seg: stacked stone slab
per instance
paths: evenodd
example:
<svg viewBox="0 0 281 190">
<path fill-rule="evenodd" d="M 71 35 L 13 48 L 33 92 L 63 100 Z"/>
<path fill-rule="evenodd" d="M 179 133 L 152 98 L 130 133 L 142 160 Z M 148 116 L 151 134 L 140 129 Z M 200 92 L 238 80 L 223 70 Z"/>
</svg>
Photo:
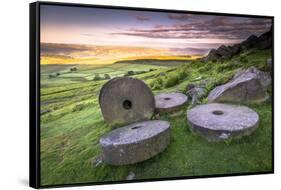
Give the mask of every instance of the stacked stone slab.
<svg viewBox="0 0 281 190">
<path fill-rule="evenodd" d="M 186 104 L 188 100 L 188 98 L 185 94 L 172 92 L 173 93 L 162 93 L 155 96 L 156 108 L 156 112 L 160 113 L 164 113 L 173 112 L 179 110 L 182 106 Z"/>
<path fill-rule="evenodd" d="M 168 121 L 153 120 L 149 121 L 154 113 L 155 109 L 155 101 L 153 93 L 145 83 L 137 79 L 126 77 L 119 77 L 111 80 L 104 85 L 100 91 L 99 102 L 104 120 L 113 128 L 118 128 L 104 135 L 100 139 L 100 143 L 102 150 L 102 157 L 104 162 L 111 165 L 124 165 L 137 163 L 148 159 L 156 155 L 164 150 L 170 142 L 170 125 Z M 122 125 L 125 127 L 120 127 Z"/>
<path fill-rule="evenodd" d="M 234 138 L 240 138 L 246 135 L 250 135 L 258 126 L 259 122 L 259 117 L 257 113 L 251 109 L 245 106 L 232 105 L 230 104 L 213 103 L 211 104 L 199 105 L 192 109 L 187 112 L 187 117 L 188 121 L 191 131 L 201 136 L 206 139 L 210 142 L 214 142 L 221 141 Z"/>
<path fill-rule="evenodd" d="M 108 164 L 113 165 L 124 165 L 137 163 L 148 159 L 152 157 L 165 150 L 170 142 L 170 126 L 169 122 L 165 121 L 156 120 L 147 121 L 139 122 L 123 127 L 116 129 L 105 135 L 100 138 L 100 144 L 102 148 L 103 157 L 103 161 Z"/>
</svg>

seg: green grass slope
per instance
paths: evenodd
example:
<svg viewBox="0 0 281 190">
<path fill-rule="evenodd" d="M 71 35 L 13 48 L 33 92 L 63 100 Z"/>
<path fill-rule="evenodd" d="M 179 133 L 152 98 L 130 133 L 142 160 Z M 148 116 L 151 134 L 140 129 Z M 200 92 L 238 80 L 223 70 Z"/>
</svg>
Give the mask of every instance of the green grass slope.
<svg viewBox="0 0 281 190">
<path fill-rule="evenodd" d="M 148 71 L 143 73 L 131 76 L 144 80 L 152 88 L 154 93 L 174 91 L 183 92 L 187 84 L 206 82 L 208 92 L 216 86 L 224 83 L 231 79 L 235 72 L 239 69 L 254 66 L 263 70 L 268 70 L 265 60 L 271 56 L 271 52 L 267 50 L 259 51 L 253 49 L 222 63 L 216 63 L 195 61 L 173 67 L 167 67 L 151 65 L 131 64 L 116 64 L 104 67 L 79 66 L 76 72 L 68 73 L 69 68 L 74 66 L 62 66 L 55 69 L 47 65 L 41 68 L 42 77 L 41 86 L 41 109 L 44 113 L 41 117 L 41 185 L 50 185 L 125 180 L 128 173 L 132 171 L 136 174 L 135 179 L 152 179 L 172 177 L 255 172 L 264 172 L 272 170 L 272 109 L 270 101 L 259 104 L 246 104 L 259 113 L 261 123 L 258 129 L 250 136 L 237 140 L 215 143 L 210 143 L 196 135 L 191 133 L 186 122 L 186 111 L 192 107 L 188 105 L 183 108 L 184 114 L 174 117 L 168 115 L 163 115 L 159 118 L 171 122 L 171 143 L 164 152 L 144 162 L 126 166 L 111 166 L 103 163 L 95 167 L 91 166 L 91 160 L 102 153 L 98 143 L 99 137 L 110 130 L 103 120 L 98 103 L 99 90 L 106 80 L 93 81 L 92 77 L 94 73 L 108 74 L 113 77 L 121 76 L 130 70 L 137 71 Z M 47 76 L 54 72 L 62 72 L 59 76 L 51 79 Z M 206 103 L 206 97 L 202 97 L 201 102 Z"/>
</svg>

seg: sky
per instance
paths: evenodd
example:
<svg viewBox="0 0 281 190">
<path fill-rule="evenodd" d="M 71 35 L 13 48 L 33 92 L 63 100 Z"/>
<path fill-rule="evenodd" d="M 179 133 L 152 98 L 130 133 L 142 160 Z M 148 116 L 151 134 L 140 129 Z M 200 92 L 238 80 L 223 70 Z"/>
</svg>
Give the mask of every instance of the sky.
<svg viewBox="0 0 281 190">
<path fill-rule="evenodd" d="M 128 46 L 161 48 L 179 50 L 196 51 L 204 51 L 211 48 L 216 48 L 223 44 L 228 45 L 239 43 L 248 37 L 253 34 L 258 36 L 270 29 L 271 25 L 271 19 L 265 18 L 240 17 L 192 14 L 184 14 L 161 12 L 138 11 L 132 10 L 108 9 L 80 7 L 41 5 L 41 21 L 41 42 L 46 43 L 83 44 L 109 46 Z"/>
</svg>

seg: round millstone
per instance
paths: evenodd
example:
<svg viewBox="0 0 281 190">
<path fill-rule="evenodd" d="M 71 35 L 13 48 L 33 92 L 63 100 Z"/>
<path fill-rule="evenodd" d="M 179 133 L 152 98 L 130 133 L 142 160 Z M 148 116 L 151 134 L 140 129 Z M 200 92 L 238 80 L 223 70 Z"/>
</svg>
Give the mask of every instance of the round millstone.
<svg viewBox="0 0 281 190">
<path fill-rule="evenodd" d="M 186 104 L 188 100 L 188 98 L 185 94 L 179 93 L 162 93 L 155 96 L 156 111 L 160 113 L 171 112 L 178 110 L 182 106 Z"/>
<path fill-rule="evenodd" d="M 111 126 L 114 127 L 131 123 L 139 121 L 146 120 L 151 118 L 154 112 L 155 108 L 155 102 L 153 94 L 149 87 L 145 83 L 140 80 L 132 78 L 126 77 L 119 77 L 111 80 L 106 83 L 102 88 L 100 92 L 99 99 L 100 108 L 105 121 Z"/>
<path fill-rule="evenodd" d="M 257 113 L 251 109 L 245 106 L 241 106 L 226 104 L 213 103 L 211 104 L 199 105 L 187 112 L 187 117 L 191 131 L 198 134 L 206 139 L 210 142 L 215 142 L 233 138 L 241 138 L 242 136 L 249 135 L 258 127 L 259 121 L 259 117 Z"/>
<path fill-rule="evenodd" d="M 103 159 L 104 162 L 111 165 L 126 165 L 141 162 L 150 158 L 165 150 L 170 142 L 170 123 L 166 121 L 156 120 L 147 121 L 139 122 L 123 127 L 116 129 L 105 135 L 100 138 L 100 144 L 102 149 Z"/>
</svg>

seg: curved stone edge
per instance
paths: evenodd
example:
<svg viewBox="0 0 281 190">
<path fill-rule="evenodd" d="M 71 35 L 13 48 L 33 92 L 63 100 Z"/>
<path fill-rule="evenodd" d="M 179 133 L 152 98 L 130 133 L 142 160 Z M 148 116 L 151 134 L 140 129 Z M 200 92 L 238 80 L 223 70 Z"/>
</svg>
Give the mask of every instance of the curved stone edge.
<svg viewBox="0 0 281 190">
<path fill-rule="evenodd" d="M 165 150 L 170 143 L 171 136 L 170 131 L 170 125 L 166 130 L 162 132 L 157 135 L 143 141 L 138 141 L 140 142 L 130 144 L 114 145 L 104 147 L 100 142 L 100 144 L 102 149 L 102 153 L 103 161 L 108 164 L 117 166 L 133 164 L 147 160 L 157 155 Z"/>
<path fill-rule="evenodd" d="M 181 110 L 184 106 L 188 104 L 186 101 L 186 103 L 170 108 L 155 108 L 155 112 L 157 115 L 157 113 L 161 114 L 166 113 L 175 113 Z"/>
<path fill-rule="evenodd" d="M 144 121 L 148 119 L 152 119 L 152 118 L 155 114 L 155 109 L 156 111 L 155 104 L 156 106 L 154 95 L 150 87 L 142 80 L 131 77 L 116 77 L 111 79 L 104 84 L 100 90 L 98 101 L 99 101 L 99 106 L 100 104 L 101 106 L 101 101 L 104 89 L 108 86 L 113 85 L 113 83 L 117 81 L 118 79 L 122 79 L 125 78 L 138 81 L 142 83 L 147 88 L 147 92 L 149 92 L 152 98 L 153 103 L 154 107 L 153 107 L 150 115 L 145 118 L 141 118 L 136 120 L 124 123 L 125 122 L 108 122 L 108 121 L 104 119 L 108 126 L 112 129 L 114 129 L 124 126 L 122 125 L 131 124 L 137 122 Z M 101 107 L 100 105 L 100 107 L 103 118 L 105 118 L 104 113 Z"/>
<path fill-rule="evenodd" d="M 172 113 L 177 114 L 175 113 L 182 111 L 180 110 L 189 103 L 189 97 L 184 94 L 187 98 L 187 100 L 182 104 L 169 108 L 157 108 L 155 105 L 155 113 L 158 114 L 168 113 Z M 156 100 L 155 101 L 156 103 Z"/>
<path fill-rule="evenodd" d="M 250 135 L 258 128 L 260 121 L 258 120 L 256 124 L 253 126 L 243 130 L 236 131 L 218 130 L 213 130 L 206 128 L 201 127 L 192 123 L 187 119 L 188 125 L 192 133 L 196 134 L 202 137 L 208 141 L 209 142 L 217 142 L 224 141 L 230 139 L 239 139 L 245 136 L 249 136 Z"/>
<path fill-rule="evenodd" d="M 107 88 L 105 87 L 111 84 L 109 83 L 116 81 L 114 80 L 118 79 L 122 77 L 116 77 L 112 79 L 111 79 L 105 83 L 103 85 L 101 89 L 100 90 L 98 99 L 99 103 L 100 106 L 101 103 L 100 102 L 102 97 L 101 97 L 105 88 Z"/>
</svg>

